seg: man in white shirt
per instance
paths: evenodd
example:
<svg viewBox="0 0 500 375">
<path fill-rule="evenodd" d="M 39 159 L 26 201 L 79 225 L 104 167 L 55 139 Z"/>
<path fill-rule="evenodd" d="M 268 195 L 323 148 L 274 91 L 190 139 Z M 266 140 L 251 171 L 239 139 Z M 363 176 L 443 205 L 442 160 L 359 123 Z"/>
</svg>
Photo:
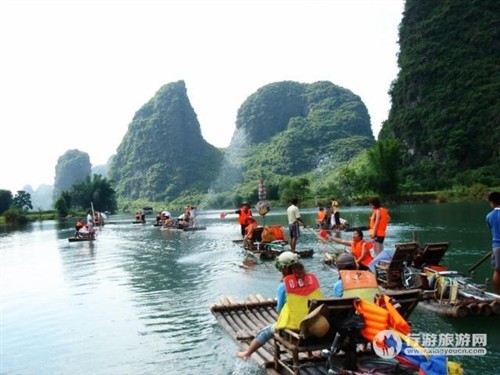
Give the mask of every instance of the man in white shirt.
<svg viewBox="0 0 500 375">
<path fill-rule="evenodd" d="M 95 232 L 94 227 L 94 221 L 93 216 L 91 210 L 88 210 L 87 213 L 86 222 L 87 220 L 87 228 L 90 236 L 93 237 Z"/>
<path fill-rule="evenodd" d="M 301 217 L 298 206 L 298 199 L 294 197 L 291 201 L 291 205 L 288 207 L 287 212 L 289 228 L 290 242 L 290 247 L 292 252 L 295 252 L 295 250 L 298 238 L 300 235 L 299 225 L 302 224 L 305 228 L 306 226 Z"/>
</svg>

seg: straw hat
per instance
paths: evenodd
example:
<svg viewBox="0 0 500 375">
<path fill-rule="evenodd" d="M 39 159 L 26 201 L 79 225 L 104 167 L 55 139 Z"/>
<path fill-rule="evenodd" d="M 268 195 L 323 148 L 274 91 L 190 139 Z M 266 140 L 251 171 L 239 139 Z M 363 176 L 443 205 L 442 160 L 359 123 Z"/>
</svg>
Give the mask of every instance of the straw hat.
<svg viewBox="0 0 500 375">
<path fill-rule="evenodd" d="M 311 336 L 318 337 L 322 337 L 326 335 L 330 329 L 330 325 L 326 317 L 328 314 L 328 310 L 327 305 L 321 304 L 308 314 L 304 318 L 300 324 L 300 334 L 305 338 Z"/>
</svg>

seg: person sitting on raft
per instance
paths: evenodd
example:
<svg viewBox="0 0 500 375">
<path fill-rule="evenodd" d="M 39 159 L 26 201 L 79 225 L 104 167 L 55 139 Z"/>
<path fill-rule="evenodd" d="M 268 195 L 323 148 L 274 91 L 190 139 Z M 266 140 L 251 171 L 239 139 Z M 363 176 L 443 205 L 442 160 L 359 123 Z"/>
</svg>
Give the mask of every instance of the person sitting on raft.
<svg viewBox="0 0 500 375">
<path fill-rule="evenodd" d="M 246 234 L 244 238 L 244 242 L 245 248 L 250 249 L 252 248 L 253 242 L 253 235 L 254 229 L 258 227 L 258 223 L 254 217 L 251 216 L 246 218 L 246 229 L 245 227 Z"/>
<path fill-rule="evenodd" d="M 315 219 L 316 228 L 323 229 L 328 226 L 326 222 L 328 213 L 327 212 L 323 207 L 319 207 L 317 214 L 316 221 Z"/>
<path fill-rule="evenodd" d="M 185 212 L 179 216 L 176 223 L 178 228 L 180 229 L 184 229 L 190 226 L 190 217 L 189 212 Z"/>
<path fill-rule="evenodd" d="M 80 217 L 80 219 L 76 221 L 75 228 L 76 234 L 75 232 L 75 237 L 79 237 L 80 235 L 80 231 L 83 227 L 84 226 L 83 221 Z"/>
<path fill-rule="evenodd" d="M 358 265 L 358 269 L 363 270 L 369 270 L 369 265 L 372 261 L 373 257 L 370 251 L 374 246 L 372 242 L 364 241 L 363 236 L 363 232 L 359 229 L 353 230 L 352 240 L 350 241 L 335 237 L 327 237 L 327 239 L 331 240 L 337 243 L 342 244 L 346 246 L 350 246 L 352 255 L 354 256 L 356 264 Z"/>
<path fill-rule="evenodd" d="M 252 341 L 247 349 L 236 354 L 241 359 L 248 360 L 252 354 L 273 337 L 274 332 L 286 328 L 294 330 L 300 330 L 300 324 L 307 314 L 309 299 L 318 299 L 323 297 L 318 280 L 315 275 L 311 273 L 307 273 L 304 267 L 298 260 L 299 258 L 297 254 L 288 251 L 281 254 L 277 259 L 275 266 L 282 274 L 282 280 L 277 289 L 277 303 L 278 319 L 276 323 L 267 326 L 260 330 Z"/>
</svg>

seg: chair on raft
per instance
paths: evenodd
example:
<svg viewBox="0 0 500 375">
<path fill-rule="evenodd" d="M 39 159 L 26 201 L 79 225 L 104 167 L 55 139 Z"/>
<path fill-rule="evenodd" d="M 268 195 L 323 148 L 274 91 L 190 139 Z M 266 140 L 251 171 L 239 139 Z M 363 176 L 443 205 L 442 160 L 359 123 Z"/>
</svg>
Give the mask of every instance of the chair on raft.
<svg viewBox="0 0 500 375">
<path fill-rule="evenodd" d="M 417 268 L 421 268 L 431 266 L 438 266 L 444 256 L 450 245 L 450 242 L 441 242 L 437 243 L 433 243 L 425 244 L 421 251 L 420 251 L 414 256 L 413 266 Z"/>
<path fill-rule="evenodd" d="M 415 242 L 411 242 L 409 243 L 404 243 L 396 244 L 394 253 L 390 261 L 386 260 L 381 260 L 375 267 L 375 272 L 377 280 L 380 286 L 387 288 L 402 288 L 403 286 L 402 280 L 404 268 L 412 264 L 414 255 L 419 248 L 419 244 Z"/>
<path fill-rule="evenodd" d="M 330 348 L 334 340 L 337 333 L 342 329 L 341 324 L 348 319 L 356 316 L 356 311 L 354 305 L 357 298 L 323 298 L 321 299 L 314 299 L 309 301 L 308 314 L 312 313 L 317 309 L 321 309 L 321 313 L 328 321 L 329 325 L 328 332 L 321 337 L 314 336 L 305 334 L 304 330 L 298 331 L 287 329 L 277 331 L 274 335 L 274 366 L 276 371 L 284 370 L 289 373 L 295 375 L 299 374 L 300 367 L 304 365 L 304 354 L 307 362 L 321 361 L 324 362 L 325 358 L 311 357 L 307 357 L 311 352 Z M 285 352 L 289 356 L 282 356 Z"/>
</svg>

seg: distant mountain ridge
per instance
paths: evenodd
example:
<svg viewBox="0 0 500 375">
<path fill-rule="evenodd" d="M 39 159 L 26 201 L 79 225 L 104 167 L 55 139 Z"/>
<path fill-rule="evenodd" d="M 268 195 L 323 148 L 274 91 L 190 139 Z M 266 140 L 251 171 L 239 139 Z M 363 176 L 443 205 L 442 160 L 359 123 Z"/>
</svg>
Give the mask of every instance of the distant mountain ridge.
<svg viewBox="0 0 500 375">
<path fill-rule="evenodd" d="M 144 198 L 154 201 L 174 199 L 182 194 L 205 192 L 215 186 L 229 168 L 233 172 L 231 178 L 224 178 L 224 184 L 219 184 L 219 189 L 231 190 L 232 184 L 244 183 L 254 178 L 256 174 L 287 176 L 305 173 L 317 167 L 318 153 L 327 156 L 331 152 L 338 161 L 344 162 L 364 149 L 373 145 L 374 141 L 367 109 L 358 96 L 329 82 L 320 82 L 309 84 L 286 81 L 266 85 L 248 98 L 239 109 L 236 121 L 236 130 L 228 150 L 220 150 L 209 144 L 203 139 L 199 123 L 188 98 L 184 80 L 164 85 L 135 115 L 111 163 L 107 176 L 114 182 L 118 196 L 134 199 Z M 236 153 L 239 157 L 232 158 Z"/>
</svg>

